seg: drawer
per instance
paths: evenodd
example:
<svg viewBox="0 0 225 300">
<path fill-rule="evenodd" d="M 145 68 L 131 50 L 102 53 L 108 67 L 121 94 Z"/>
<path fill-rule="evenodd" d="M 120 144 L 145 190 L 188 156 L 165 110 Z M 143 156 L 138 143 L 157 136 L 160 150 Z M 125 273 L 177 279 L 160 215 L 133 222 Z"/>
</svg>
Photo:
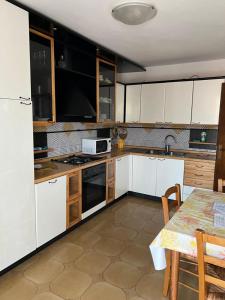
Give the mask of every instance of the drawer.
<svg viewBox="0 0 225 300">
<path fill-rule="evenodd" d="M 184 182 L 184 184 L 189 186 L 203 188 L 207 189 L 211 189 L 211 190 L 213 189 L 213 185 L 214 181 L 212 180 L 199 179 L 187 177 L 185 177 Z"/>
<path fill-rule="evenodd" d="M 214 180 L 214 173 L 213 169 L 212 171 L 204 171 L 201 169 L 194 169 L 190 170 L 185 170 L 185 174 L 184 176 L 185 178 L 188 177 L 195 179 L 199 179 L 203 180 L 212 181 Z"/>
<path fill-rule="evenodd" d="M 185 170 L 202 170 L 203 172 L 208 171 L 213 171 L 214 173 L 215 166 L 215 162 L 213 161 L 206 162 L 192 161 L 185 161 Z"/>
</svg>

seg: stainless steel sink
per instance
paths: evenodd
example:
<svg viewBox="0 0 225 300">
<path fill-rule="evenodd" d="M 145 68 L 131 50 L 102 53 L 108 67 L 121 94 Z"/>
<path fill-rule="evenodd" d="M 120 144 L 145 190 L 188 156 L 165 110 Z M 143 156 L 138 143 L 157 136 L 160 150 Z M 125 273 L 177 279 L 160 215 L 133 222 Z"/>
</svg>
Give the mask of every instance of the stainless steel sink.
<svg viewBox="0 0 225 300">
<path fill-rule="evenodd" d="M 147 154 L 158 155 L 169 156 L 180 157 L 184 157 L 185 155 L 185 154 L 181 152 L 171 151 L 168 153 L 167 153 L 163 150 L 150 149 L 148 150 L 140 148 L 130 148 L 128 149 L 127 150 L 127 151 L 136 153 Z"/>
</svg>

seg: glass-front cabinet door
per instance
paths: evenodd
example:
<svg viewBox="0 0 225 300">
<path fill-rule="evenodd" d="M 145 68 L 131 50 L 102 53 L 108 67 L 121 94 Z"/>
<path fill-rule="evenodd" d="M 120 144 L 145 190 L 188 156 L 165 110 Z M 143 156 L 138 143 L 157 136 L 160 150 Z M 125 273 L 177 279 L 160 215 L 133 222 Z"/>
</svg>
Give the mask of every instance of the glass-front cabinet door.
<svg viewBox="0 0 225 300">
<path fill-rule="evenodd" d="M 32 29 L 30 29 L 30 51 L 31 73 L 31 91 L 33 106 L 33 120 L 35 126 L 47 126 L 55 122 L 55 77 L 54 54 L 54 39 L 49 36 Z"/>
<path fill-rule="evenodd" d="M 113 64 L 99 58 L 97 58 L 97 121 L 100 122 L 114 122 L 115 120 L 115 90 L 116 72 L 116 68 L 115 64 Z"/>
</svg>

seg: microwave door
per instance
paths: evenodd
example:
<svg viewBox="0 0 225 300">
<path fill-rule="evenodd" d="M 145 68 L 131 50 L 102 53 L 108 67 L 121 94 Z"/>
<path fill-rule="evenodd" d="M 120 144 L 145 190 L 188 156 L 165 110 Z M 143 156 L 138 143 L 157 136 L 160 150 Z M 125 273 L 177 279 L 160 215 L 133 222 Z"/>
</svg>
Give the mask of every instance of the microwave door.
<svg viewBox="0 0 225 300">
<path fill-rule="evenodd" d="M 99 140 L 101 141 L 96 141 L 96 154 L 104 152 L 107 152 L 108 150 L 108 141 L 104 140 Z"/>
</svg>

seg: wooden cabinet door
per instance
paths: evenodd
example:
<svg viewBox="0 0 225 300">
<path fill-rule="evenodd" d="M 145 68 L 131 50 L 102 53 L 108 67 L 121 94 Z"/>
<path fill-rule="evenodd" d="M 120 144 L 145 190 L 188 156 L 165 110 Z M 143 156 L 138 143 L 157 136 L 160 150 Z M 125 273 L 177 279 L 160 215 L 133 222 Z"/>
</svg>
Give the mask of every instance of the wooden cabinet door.
<svg viewBox="0 0 225 300">
<path fill-rule="evenodd" d="M 220 103 L 222 83 L 225 81 L 222 79 L 216 79 L 214 80 L 200 80 L 194 81 L 193 101 L 192 116 L 192 123 L 201 124 L 209 124 L 216 125 L 218 124 L 219 116 Z"/>
<path fill-rule="evenodd" d="M 191 120 L 192 99 L 193 87 L 193 83 L 192 81 L 188 81 L 186 82 L 176 82 L 168 83 L 166 84 L 165 103 L 165 122 L 179 124 L 190 124 Z"/>
<path fill-rule="evenodd" d="M 163 123 L 164 121 L 164 117 L 165 95 L 165 84 L 143 84 L 142 86 L 141 99 L 141 109 L 140 122 L 143 123 Z"/>
<path fill-rule="evenodd" d="M 125 86 L 123 84 L 117 83 L 116 84 L 116 122 L 124 122 L 124 98 Z"/>
<path fill-rule="evenodd" d="M 141 193 L 148 195 L 153 195 L 154 197 L 156 190 L 156 168 L 157 162 L 156 158 L 152 157 L 136 156 L 134 154 L 133 159 L 133 181 L 132 188 L 134 192 Z"/>
<path fill-rule="evenodd" d="M 181 186 L 181 192 L 182 192 L 184 173 L 184 160 L 159 158 L 158 160 L 157 158 L 157 181 L 156 196 L 160 197 L 163 196 L 168 188 L 175 185 L 176 184 L 180 184 Z"/>
<path fill-rule="evenodd" d="M 63 232 L 66 230 L 66 176 L 57 178 L 35 185 L 36 205 L 36 221 L 37 243 L 37 247 L 39 247 Z"/>
<path fill-rule="evenodd" d="M 16 6 L 6 1 L 0 1 L 0 33 L 1 39 L 0 62 L 0 98 L 10 98 L 19 99 L 19 97 L 30 98 L 31 94 L 30 67 L 29 37 L 29 28 L 28 13 Z"/>
<path fill-rule="evenodd" d="M 141 85 L 131 85 L 126 87 L 126 121 L 127 123 L 131 122 L 139 122 L 140 118 L 140 108 L 141 90 Z"/>
<path fill-rule="evenodd" d="M 116 159 L 115 168 L 115 198 L 117 198 L 121 196 L 129 191 L 129 156 L 125 156 Z"/>
</svg>

